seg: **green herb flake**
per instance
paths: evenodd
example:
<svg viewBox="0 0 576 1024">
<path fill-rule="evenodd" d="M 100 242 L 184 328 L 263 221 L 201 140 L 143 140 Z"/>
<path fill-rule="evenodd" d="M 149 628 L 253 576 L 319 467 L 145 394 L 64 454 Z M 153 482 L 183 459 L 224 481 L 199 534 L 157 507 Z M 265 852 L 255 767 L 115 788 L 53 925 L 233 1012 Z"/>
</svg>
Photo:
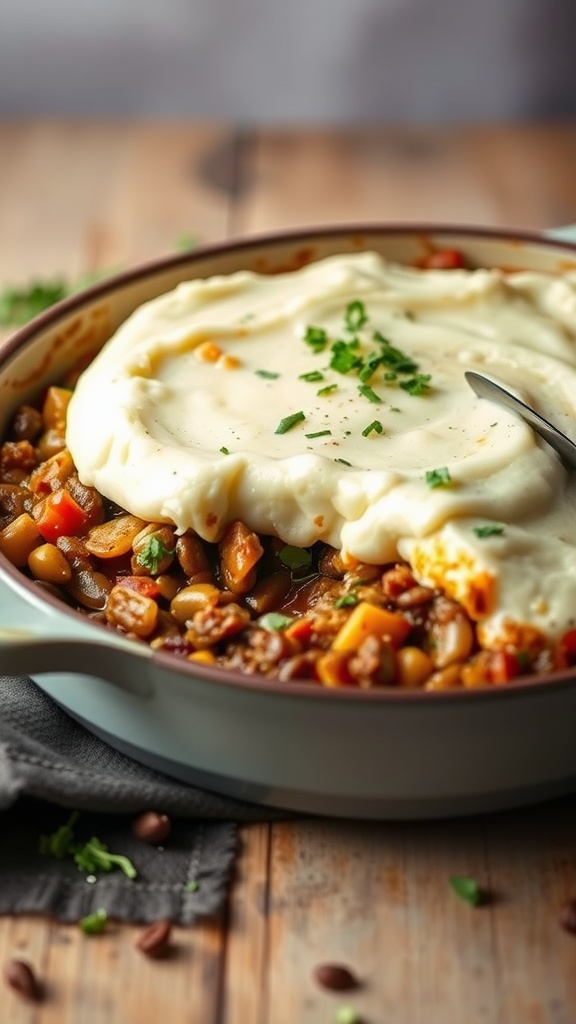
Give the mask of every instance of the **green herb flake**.
<svg viewBox="0 0 576 1024">
<path fill-rule="evenodd" d="M 425 481 L 428 487 L 432 489 L 439 487 L 449 486 L 452 482 L 448 467 L 442 467 L 440 468 L 426 471 L 425 476 Z"/>
<path fill-rule="evenodd" d="M 478 906 L 481 901 L 481 891 L 478 883 L 473 877 L 460 876 L 458 875 L 449 877 L 449 882 L 456 895 L 464 902 L 472 906 Z"/>
<path fill-rule="evenodd" d="M 348 1005 L 342 1005 L 337 1008 L 335 1016 L 335 1024 L 361 1024 L 361 1019 L 356 1009 Z"/>
<path fill-rule="evenodd" d="M 370 356 L 364 363 L 360 369 L 358 375 L 361 382 L 366 383 L 370 380 L 378 368 L 382 364 L 382 360 L 380 356 Z"/>
<path fill-rule="evenodd" d="M 375 433 L 379 435 L 383 434 L 383 427 L 381 422 L 377 420 L 373 420 L 362 432 L 362 437 L 368 437 L 371 433 Z"/>
<path fill-rule="evenodd" d="M 325 436 L 331 436 L 331 431 L 332 430 L 328 429 L 323 430 L 305 434 L 306 439 L 313 439 Z"/>
<path fill-rule="evenodd" d="M 199 244 L 198 236 L 192 233 L 185 233 L 177 238 L 175 244 L 175 249 L 184 252 L 190 252 L 197 248 Z"/>
<path fill-rule="evenodd" d="M 269 612 L 259 617 L 257 621 L 259 626 L 269 632 L 277 632 L 285 629 L 295 620 L 291 617 L 277 612 Z"/>
<path fill-rule="evenodd" d="M 275 431 L 275 434 L 282 435 L 290 430 L 299 423 L 306 419 L 305 415 L 303 411 L 299 411 L 283 418 L 278 425 Z"/>
<path fill-rule="evenodd" d="M 312 557 L 310 553 L 307 549 L 301 548 L 291 545 L 285 545 L 280 551 L 278 557 L 282 564 L 293 570 L 297 570 L 311 567 Z"/>
<path fill-rule="evenodd" d="M 487 538 L 493 536 L 498 536 L 504 534 L 504 526 L 497 524 L 486 524 L 478 527 L 474 527 L 472 532 L 479 538 Z"/>
<path fill-rule="evenodd" d="M 70 288 L 61 281 L 54 282 L 36 282 L 27 287 L 21 288 L 8 288 L 0 293 L 0 326 L 13 327 L 22 325 L 70 294 Z"/>
<path fill-rule="evenodd" d="M 299 379 L 308 382 L 319 382 L 325 379 L 323 374 L 319 371 L 315 370 L 299 375 Z"/>
<path fill-rule="evenodd" d="M 190 893 L 194 893 L 198 891 L 200 887 L 200 883 L 194 879 L 187 882 L 185 887 L 186 891 Z"/>
<path fill-rule="evenodd" d="M 338 384 L 331 384 L 318 390 L 316 395 L 321 397 L 332 393 L 338 389 Z"/>
<path fill-rule="evenodd" d="M 400 387 L 410 395 L 418 397 L 424 395 L 430 388 L 431 374 L 416 374 L 406 380 L 400 382 Z"/>
<path fill-rule="evenodd" d="M 318 353 L 324 350 L 328 342 L 328 336 L 325 329 L 310 325 L 306 329 L 303 341 L 316 353 Z"/>
<path fill-rule="evenodd" d="M 390 411 L 397 413 L 400 413 L 402 410 L 398 407 L 390 407 Z"/>
<path fill-rule="evenodd" d="M 376 330 L 373 336 L 373 340 L 381 346 L 381 361 L 391 369 L 397 373 L 415 373 L 418 369 L 418 364 L 412 359 L 400 350 L 391 344 L 389 340 Z"/>
<path fill-rule="evenodd" d="M 362 384 L 358 386 L 358 390 L 360 395 L 366 398 L 371 402 L 377 404 L 381 404 L 382 400 L 380 396 L 367 384 Z"/>
<path fill-rule="evenodd" d="M 359 330 L 367 323 L 368 319 L 364 304 L 359 300 L 353 300 L 347 304 L 344 319 L 346 329 L 351 332 L 355 332 Z"/>
<path fill-rule="evenodd" d="M 387 371 L 383 376 L 384 381 L 388 383 L 396 382 L 398 379 L 398 374 L 393 371 Z"/>
<path fill-rule="evenodd" d="M 79 926 L 84 933 L 88 935 L 99 934 L 103 932 L 107 926 L 108 918 L 107 911 L 100 907 L 97 911 L 84 917 L 79 920 Z"/>
<path fill-rule="evenodd" d="M 74 841 L 73 827 L 79 816 L 78 812 L 73 812 L 66 823 L 49 835 L 41 835 L 39 845 L 39 852 L 43 855 L 51 856 L 57 859 L 61 859 L 66 855 L 72 852 Z"/>
<path fill-rule="evenodd" d="M 132 862 L 126 856 L 110 853 L 108 847 L 96 837 L 92 837 L 87 843 L 77 846 L 74 851 L 74 860 L 80 869 L 91 875 L 100 871 L 108 872 L 116 868 L 120 870 L 130 879 L 136 878 L 137 872 Z"/>
<path fill-rule="evenodd" d="M 224 446 L 222 446 L 219 450 L 221 454 L 228 455 L 230 454 L 230 452 L 228 448 Z"/>
<path fill-rule="evenodd" d="M 352 607 L 356 606 L 359 602 L 359 597 L 353 593 L 349 593 L 337 599 L 334 603 L 334 608 Z"/>
<path fill-rule="evenodd" d="M 258 377 L 269 380 L 271 380 L 279 378 L 280 374 L 276 372 L 264 370 L 263 369 L 259 369 L 254 372 Z"/>
<path fill-rule="evenodd" d="M 160 564 L 166 556 L 173 556 L 175 549 L 168 548 L 156 534 L 151 534 L 145 541 L 143 545 L 136 554 L 136 562 L 143 567 L 149 570 L 152 575 L 157 574 Z"/>
<path fill-rule="evenodd" d="M 334 461 L 343 465 L 350 467 L 353 465 L 348 461 L 342 458 L 336 458 Z"/>
<path fill-rule="evenodd" d="M 132 879 L 136 877 L 137 873 L 135 867 L 127 857 L 110 853 L 107 846 L 94 836 L 87 843 L 77 843 L 74 839 L 73 827 L 79 816 L 77 811 L 72 813 L 66 823 L 49 836 L 40 836 L 39 853 L 61 859 L 65 856 L 71 856 L 79 868 L 89 874 L 93 874 L 99 871 L 109 871 L 117 867 L 128 877 Z"/>
<path fill-rule="evenodd" d="M 359 369 L 363 364 L 361 357 L 357 353 L 359 346 L 358 338 L 348 342 L 338 340 L 332 345 L 331 350 L 330 368 L 342 374 L 346 374 L 355 369 Z"/>
</svg>

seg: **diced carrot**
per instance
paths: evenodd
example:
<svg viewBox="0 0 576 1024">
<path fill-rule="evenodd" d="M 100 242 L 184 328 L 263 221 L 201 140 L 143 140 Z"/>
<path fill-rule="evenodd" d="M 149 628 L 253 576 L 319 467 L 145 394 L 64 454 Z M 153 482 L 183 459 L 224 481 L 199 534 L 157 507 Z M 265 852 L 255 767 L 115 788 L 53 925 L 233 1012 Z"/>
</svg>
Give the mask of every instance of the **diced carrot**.
<svg viewBox="0 0 576 1024">
<path fill-rule="evenodd" d="M 341 687 L 351 685 L 353 681 L 349 671 L 347 663 L 348 659 L 346 653 L 329 650 L 322 655 L 316 662 L 316 668 L 319 680 L 324 686 L 331 687 Z"/>
<path fill-rule="evenodd" d="M 312 634 L 312 625 L 310 621 L 304 618 L 299 618 L 290 624 L 284 631 L 285 636 L 292 640 L 304 645 L 309 642 Z"/>
<path fill-rule="evenodd" d="M 399 647 L 406 638 L 411 628 L 409 622 L 401 615 L 376 606 L 366 602 L 361 602 L 354 608 L 349 617 L 337 634 L 331 646 L 333 651 L 352 651 L 357 650 L 364 639 L 370 635 L 387 638 L 393 647 Z"/>
</svg>

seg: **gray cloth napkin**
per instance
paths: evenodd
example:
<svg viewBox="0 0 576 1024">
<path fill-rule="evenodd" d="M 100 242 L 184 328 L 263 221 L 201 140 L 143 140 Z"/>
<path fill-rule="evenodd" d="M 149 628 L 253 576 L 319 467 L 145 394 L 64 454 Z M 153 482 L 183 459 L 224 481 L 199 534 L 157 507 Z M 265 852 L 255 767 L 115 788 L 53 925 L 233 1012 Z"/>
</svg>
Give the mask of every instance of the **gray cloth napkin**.
<svg viewBox="0 0 576 1024">
<path fill-rule="evenodd" d="M 114 919 L 145 922 L 165 918 L 184 924 L 216 911 L 225 894 L 237 845 L 235 822 L 271 818 L 273 812 L 185 785 L 139 764 L 108 746 L 73 720 L 28 678 L 0 678 L 0 913 L 42 912 L 62 921 L 74 921 L 103 907 Z M 68 821 L 71 811 L 81 812 L 74 824 L 74 840 L 83 843 L 95 835 L 115 854 L 126 855 L 138 870 L 134 881 L 118 870 L 90 875 L 80 871 L 70 855 L 60 859 L 40 854 L 40 839 Z M 136 813 L 153 810 L 171 817 L 172 831 L 163 848 L 152 847 L 133 836 L 132 823 Z"/>
</svg>

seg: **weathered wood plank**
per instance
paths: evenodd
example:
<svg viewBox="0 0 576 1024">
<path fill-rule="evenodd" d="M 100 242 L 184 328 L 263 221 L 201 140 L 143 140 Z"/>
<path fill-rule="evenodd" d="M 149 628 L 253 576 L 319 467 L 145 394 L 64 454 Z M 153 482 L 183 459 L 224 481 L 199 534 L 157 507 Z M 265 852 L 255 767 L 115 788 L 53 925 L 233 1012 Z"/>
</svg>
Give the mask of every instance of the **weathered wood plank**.
<svg viewBox="0 0 576 1024">
<path fill-rule="evenodd" d="M 375 220 L 441 222 L 541 228 L 576 221 L 576 197 L 571 174 L 576 158 L 576 129 L 557 127 L 524 128 L 512 127 L 465 129 L 391 129 L 338 132 L 267 131 L 258 135 L 250 172 L 253 188 L 246 191 L 237 213 L 238 229 L 254 232 L 305 225 Z"/>
</svg>

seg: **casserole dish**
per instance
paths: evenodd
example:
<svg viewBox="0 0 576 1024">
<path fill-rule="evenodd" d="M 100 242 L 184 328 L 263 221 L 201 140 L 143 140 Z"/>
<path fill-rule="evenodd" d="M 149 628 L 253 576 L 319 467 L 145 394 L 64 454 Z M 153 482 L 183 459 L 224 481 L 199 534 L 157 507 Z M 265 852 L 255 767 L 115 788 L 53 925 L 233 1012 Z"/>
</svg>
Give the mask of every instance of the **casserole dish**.
<svg viewBox="0 0 576 1024">
<path fill-rule="evenodd" d="M 0 672 L 28 675 L 72 715 L 117 748 L 173 776 L 239 798 L 294 811 L 359 817 L 398 818 L 462 814 L 516 805 L 571 790 L 576 783 L 576 756 L 571 723 L 576 710 L 576 671 L 571 668 L 498 687 L 432 693 L 393 689 L 329 689 L 311 683 L 254 678 L 213 666 L 187 662 L 105 630 L 45 595 L 0 555 Z M 398 225 L 345 227 L 247 239 L 161 260 L 118 276 L 57 305 L 12 337 L 2 350 L 0 361 L 0 404 L 3 430 L 18 406 L 61 377 L 80 360 L 92 356 L 136 307 L 185 281 L 247 269 L 265 273 L 293 269 L 330 255 L 372 249 L 399 263 L 413 263 L 432 249 L 458 249 L 472 265 L 558 272 L 576 266 L 576 247 L 568 241 L 514 232 L 461 228 Z"/>
</svg>

